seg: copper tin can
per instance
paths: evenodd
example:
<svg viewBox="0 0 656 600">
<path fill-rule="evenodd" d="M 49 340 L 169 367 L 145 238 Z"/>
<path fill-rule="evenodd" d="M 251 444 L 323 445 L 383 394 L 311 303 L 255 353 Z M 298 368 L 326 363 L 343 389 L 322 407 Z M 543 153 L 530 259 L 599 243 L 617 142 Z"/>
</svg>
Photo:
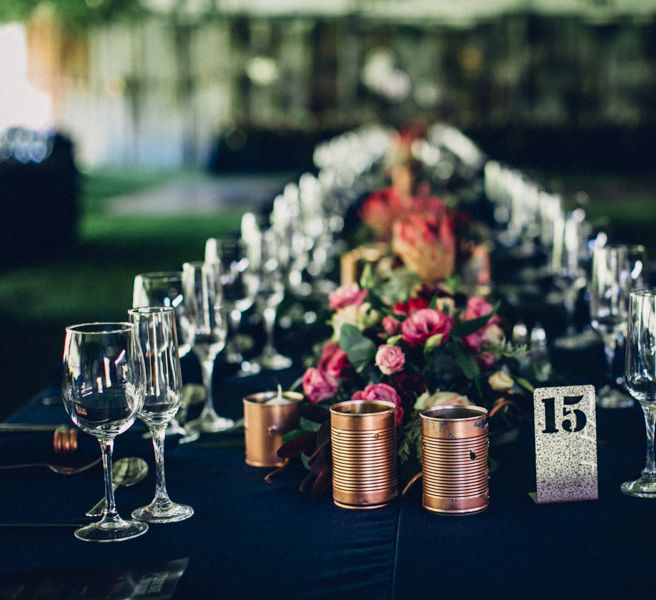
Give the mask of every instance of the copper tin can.
<svg viewBox="0 0 656 600">
<path fill-rule="evenodd" d="M 423 506 L 428 511 L 445 514 L 470 514 L 480 512 L 486 509 L 489 503 L 488 448 L 488 421 L 487 410 L 481 407 L 439 407 L 426 410 L 421 413 L 422 425 L 422 456 Z"/>
<path fill-rule="evenodd" d="M 381 401 L 347 401 L 331 406 L 331 439 L 333 482 L 333 501 L 338 506 L 351 509 L 366 509 L 382 507 L 390 503 L 397 495 L 396 431 L 394 421 L 395 407 L 393 403 Z"/>
<path fill-rule="evenodd" d="M 277 397 L 278 393 L 272 391 L 253 394 L 243 398 L 246 457 L 246 464 L 257 467 L 279 467 L 284 465 L 286 461 L 277 456 L 277 452 L 283 442 L 282 438 L 284 434 L 298 427 L 299 421 L 299 403 L 303 398 L 302 394 L 293 392 L 282 392 L 283 403 L 267 403 Z"/>
</svg>

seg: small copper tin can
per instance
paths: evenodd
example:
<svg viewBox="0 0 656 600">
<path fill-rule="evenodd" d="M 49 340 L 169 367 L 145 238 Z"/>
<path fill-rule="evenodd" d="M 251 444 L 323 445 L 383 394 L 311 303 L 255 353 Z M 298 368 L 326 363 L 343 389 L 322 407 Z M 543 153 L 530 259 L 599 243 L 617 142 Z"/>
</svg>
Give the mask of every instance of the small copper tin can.
<svg viewBox="0 0 656 600">
<path fill-rule="evenodd" d="M 488 507 L 489 501 L 488 448 L 488 415 L 486 409 L 478 406 L 468 407 L 438 407 L 425 410 L 420 413 L 422 421 L 422 462 L 423 506 L 428 511 L 445 514 L 471 514 L 483 511 Z"/>
<path fill-rule="evenodd" d="M 333 482 L 333 500 L 337 506 L 350 509 L 371 509 L 385 506 L 395 499 L 398 493 L 396 448 L 395 407 L 393 403 L 381 401 L 356 401 L 339 402 L 331 407 L 331 439 Z"/>
<path fill-rule="evenodd" d="M 257 467 L 281 467 L 287 462 L 276 454 L 283 442 L 282 438 L 284 434 L 298 427 L 300 417 L 299 412 L 300 402 L 303 398 L 302 394 L 293 392 L 282 392 L 278 401 L 278 392 L 271 391 L 253 394 L 243 398 L 246 457 L 246 464 Z"/>
</svg>

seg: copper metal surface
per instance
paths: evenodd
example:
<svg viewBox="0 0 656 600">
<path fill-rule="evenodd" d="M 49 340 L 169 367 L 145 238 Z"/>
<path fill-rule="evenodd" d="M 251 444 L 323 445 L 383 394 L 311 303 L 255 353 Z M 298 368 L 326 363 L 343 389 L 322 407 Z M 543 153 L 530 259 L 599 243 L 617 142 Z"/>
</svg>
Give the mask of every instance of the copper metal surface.
<svg viewBox="0 0 656 600">
<path fill-rule="evenodd" d="M 422 425 L 422 457 L 423 505 L 426 510 L 444 514 L 466 514 L 480 512 L 486 509 L 489 501 L 488 448 L 488 424 L 487 411 L 482 407 L 450 408 L 445 407 L 425 410 L 421 413 Z"/>
<path fill-rule="evenodd" d="M 333 470 L 333 499 L 335 504 L 343 508 L 358 509 L 378 508 L 388 504 L 397 496 L 396 435 L 394 420 L 395 404 L 379 401 L 348 401 L 331 406 L 331 443 Z"/>
<path fill-rule="evenodd" d="M 277 392 L 263 392 L 247 396 L 243 400 L 246 455 L 246 463 L 252 466 L 261 467 L 279 467 L 285 464 L 285 460 L 278 457 L 277 452 L 283 442 L 282 438 L 284 434 L 298 427 L 299 419 L 299 403 L 303 396 L 293 392 L 282 392 L 282 398 L 288 402 L 282 403 L 266 403 L 277 397 Z"/>
</svg>

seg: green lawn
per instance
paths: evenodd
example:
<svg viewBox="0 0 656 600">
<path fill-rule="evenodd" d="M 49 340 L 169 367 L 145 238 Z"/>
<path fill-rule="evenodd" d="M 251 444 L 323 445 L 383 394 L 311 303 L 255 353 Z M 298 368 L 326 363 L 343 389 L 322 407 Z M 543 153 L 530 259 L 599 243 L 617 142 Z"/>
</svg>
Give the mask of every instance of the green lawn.
<svg viewBox="0 0 656 600">
<path fill-rule="evenodd" d="M 133 279 L 136 274 L 147 271 L 179 269 L 184 261 L 202 259 L 205 240 L 209 237 L 221 237 L 239 228 L 241 213 L 234 211 L 208 216 L 162 217 L 113 217 L 103 213 L 103 201 L 113 195 L 137 191 L 170 179 L 175 174 L 127 173 L 124 178 L 120 173 L 103 171 L 86 175 L 83 187 L 82 214 L 79 230 L 79 245 L 64 256 L 45 257 L 37 264 L 10 269 L 0 273 L 0 317 L 3 323 L 3 342 L 0 346 L 0 371 L 3 385 L 0 394 L 0 419 L 8 415 L 44 386 L 44 377 L 49 371 L 56 372 L 62 348 L 64 328 L 67 324 L 98 320 L 120 320 L 126 318 L 126 310 L 131 304 Z"/>
</svg>

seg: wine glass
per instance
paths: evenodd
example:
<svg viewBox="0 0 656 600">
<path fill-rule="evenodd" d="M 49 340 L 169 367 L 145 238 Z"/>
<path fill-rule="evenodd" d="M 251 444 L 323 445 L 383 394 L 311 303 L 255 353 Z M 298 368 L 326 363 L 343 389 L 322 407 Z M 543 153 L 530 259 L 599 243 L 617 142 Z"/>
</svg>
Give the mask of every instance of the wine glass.
<svg viewBox="0 0 656 600">
<path fill-rule="evenodd" d="M 259 308 L 263 315 L 266 340 L 262 353 L 254 361 L 266 369 L 277 370 L 289 368 L 292 363 L 291 359 L 278 353 L 273 344 L 274 336 L 274 330 L 277 308 L 283 299 L 285 290 L 284 281 L 285 274 L 281 268 L 277 253 L 277 241 L 274 231 L 270 229 L 262 232 L 260 238 L 260 247 L 261 259 L 259 263 L 257 300 Z"/>
<path fill-rule="evenodd" d="M 194 333 L 193 351 L 199 359 L 206 396 L 205 404 L 199 418 L 188 423 L 189 427 L 205 432 L 221 432 L 235 425 L 232 420 L 219 416 L 214 409 L 212 391 L 212 379 L 215 359 L 225 345 L 226 331 L 221 311 L 220 265 L 217 263 L 189 262 L 183 265 L 182 279 L 186 297 L 188 301 L 189 315 Z"/>
<path fill-rule="evenodd" d="M 190 506 L 178 504 L 170 500 L 166 489 L 164 463 L 164 439 L 167 425 L 180 408 L 182 395 L 182 382 L 175 321 L 175 313 L 173 307 L 142 307 L 128 311 L 131 322 L 135 324 L 137 337 L 141 346 L 145 364 L 145 396 L 144 403 L 138 416 L 148 427 L 152 435 L 156 467 L 156 486 L 155 497 L 149 505 L 138 508 L 132 512 L 133 518 L 143 521 L 155 523 L 177 522 L 191 517 L 194 512 Z"/>
<path fill-rule="evenodd" d="M 628 314 L 628 327 L 625 358 L 625 380 L 628 391 L 640 404 L 644 413 L 647 437 L 647 450 L 646 465 L 639 479 L 621 484 L 621 491 L 628 495 L 647 498 L 656 498 L 656 458 L 654 450 L 656 419 L 656 290 L 635 290 L 630 292 Z"/>
<path fill-rule="evenodd" d="M 219 240 L 211 238 L 206 241 L 205 252 L 205 262 L 218 262 L 222 268 L 220 277 L 223 300 L 224 318 L 228 328 L 226 343 L 226 362 L 240 366 L 237 376 L 241 377 L 258 373 L 261 369 L 258 364 L 245 360 L 240 351 L 238 340 L 243 314 L 250 309 L 253 304 L 257 290 L 257 280 L 251 269 L 245 244 L 242 240 L 230 239 Z"/>
<path fill-rule="evenodd" d="M 193 329 L 182 283 L 182 273 L 178 271 L 169 272 L 154 272 L 139 274 L 134 279 L 132 308 L 161 306 L 174 308 L 175 314 L 179 358 L 183 358 L 190 352 L 193 345 Z M 201 436 L 199 432 L 180 425 L 178 418 L 174 417 L 170 421 L 166 429 L 166 435 L 181 435 L 180 443 L 188 443 L 196 440 Z M 179 417 L 184 421 L 182 412 L 187 408 L 183 407 Z"/>
<path fill-rule="evenodd" d="M 638 249 L 631 250 L 627 245 L 608 245 L 595 248 L 593 253 L 592 276 L 590 295 L 590 309 L 592 326 L 602 336 L 607 364 L 607 374 L 609 381 L 614 381 L 614 361 L 618 346 L 623 342 L 626 329 L 628 313 L 628 297 L 630 289 L 640 285 L 645 265 L 644 251 L 641 259 Z M 605 408 L 621 408 L 634 404 L 630 397 L 608 384 L 600 389 L 596 400 L 598 405 Z M 638 266 L 640 272 L 636 273 Z"/>
<path fill-rule="evenodd" d="M 108 542 L 121 541 L 136 537 L 146 532 L 149 526 L 145 523 L 123 520 L 118 514 L 115 503 L 112 478 L 112 454 L 115 437 L 130 428 L 143 405 L 145 372 L 143 356 L 137 339 L 134 325 L 130 323 L 89 323 L 67 327 L 64 346 L 62 394 L 64 405 L 74 424 L 87 433 L 97 438 L 102 451 L 105 487 L 105 506 L 101 520 L 83 527 L 75 531 L 75 537 L 85 541 Z"/>
</svg>

